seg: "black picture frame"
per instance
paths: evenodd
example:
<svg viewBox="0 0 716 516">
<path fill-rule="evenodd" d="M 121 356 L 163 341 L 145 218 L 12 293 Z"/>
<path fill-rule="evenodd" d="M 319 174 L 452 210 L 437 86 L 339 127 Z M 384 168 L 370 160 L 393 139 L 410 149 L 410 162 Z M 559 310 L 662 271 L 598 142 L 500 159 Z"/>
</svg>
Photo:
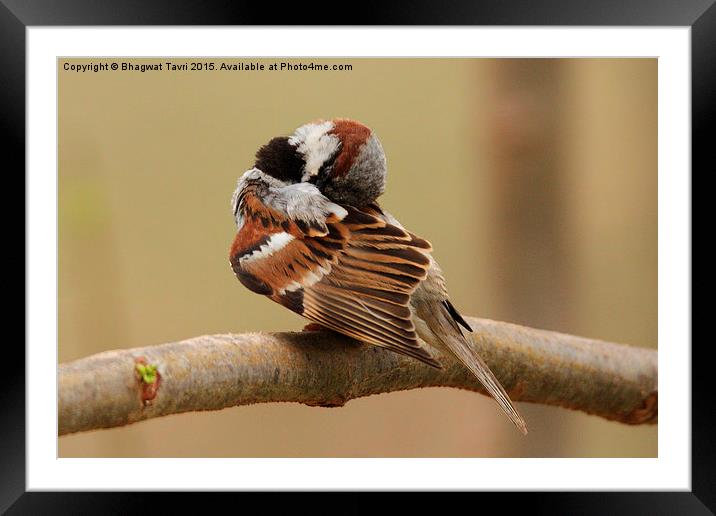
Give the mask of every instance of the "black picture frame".
<svg viewBox="0 0 716 516">
<path fill-rule="evenodd" d="M 716 7 L 713 0 L 508 0 L 454 1 L 444 5 L 423 0 L 404 5 L 372 0 L 352 5 L 350 25 L 460 25 L 691 26 L 692 120 L 692 170 L 713 171 L 713 163 L 707 162 L 716 123 Z M 2 140 L 7 146 L 3 157 L 16 159 L 7 169 L 6 176 L 25 177 L 25 30 L 28 26 L 155 25 L 341 25 L 333 2 L 311 2 L 311 9 L 283 8 L 266 2 L 177 0 L 127 0 L 112 3 L 89 0 L 0 0 L 0 101 L 2 105 Z M 564 514 L 713 514 L 716 509 L 716 448 L 713 423 L 714 403 L 707 396 L 708 361 L 706 345 L 692 346 L 692 492 L 522 493 L 481 494 L 507 506 L 535 513 Z M 160 506 L 165 513 L 170 505 L 181 504 L 183 509 L 206 508 L 205 501 L 180 493 L 163 494 L 26 492 L 25 405 L 25 352 L 15 343 L 6 342 L 3 361 L 14 365 L 3 368 L 0 396 L 0 514 L 79 514 L 84 513 L 125 514 Z M 354 511 L 372 507 L 374 503 L 362 498 L 350 504 Z M 18 253 L 6 252 L 6 260 L 19 262 Z M 160 500 L 147 501 L 149 496 Z"/>
</svg>

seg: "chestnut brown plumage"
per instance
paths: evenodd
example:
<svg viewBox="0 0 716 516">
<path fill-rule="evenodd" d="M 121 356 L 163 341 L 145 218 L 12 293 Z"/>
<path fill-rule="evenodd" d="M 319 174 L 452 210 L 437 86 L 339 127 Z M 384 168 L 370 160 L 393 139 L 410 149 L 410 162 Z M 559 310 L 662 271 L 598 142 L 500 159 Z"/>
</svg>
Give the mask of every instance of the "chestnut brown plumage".
<svg viewBox="0 0 716 516">
<path fill-rule="evenodd" d="M 382 209 L 375 200 L 385 189 L 386 160 L 380 143 L 370 129 L 355 121 L 341 119 L 332 121 L 318 121 L 301 127 L 289 138 L 275 138 L 259 150 L 255 167 L 241 177 L 232 200 L 238 231 L 230 250 L 230 261 L 233 271 L 244 286 L 323 326 L 356 339 L 413 357 L 434 367 L 441 367 L 432 349 L 452 353 L 477 377 L 512 421 L 525 434 L 526 426 L 503 387 L 485 363 L 470 347 L 461 328 L 472 330 L 449 299 L 442 272 L 432 256 L 429 242 L 409 232 L 393 217 Z"/>
</svg>

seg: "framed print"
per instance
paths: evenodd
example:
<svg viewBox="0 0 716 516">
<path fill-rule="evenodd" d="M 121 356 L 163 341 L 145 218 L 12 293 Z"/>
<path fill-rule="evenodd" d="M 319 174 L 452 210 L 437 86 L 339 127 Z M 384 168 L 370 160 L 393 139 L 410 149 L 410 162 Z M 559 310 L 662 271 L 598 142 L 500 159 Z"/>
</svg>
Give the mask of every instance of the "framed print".
<svg viewBox="0 0 716 516">
<path fill-rule="evenodd" d="M 530 508 L 624 513 L 659 511 L 706 513 L 712 509 L 713 448 L 709 443 L 708 403 L 702 403 L 705 360 L 691 343 L 691 167 L 702 167 L 713 106 L 716 8 L 709 2 L 627 3 L 618 13 L 586 3 L 540 3 L 527 9 L 499 1 L 440 10 L 425 2 L 404 13 L 376 3 L 346 26 L 263 9 L 116 5 L 112 10 L 72 1 L 59 10 L 43 3 L 3 2 L 2 11 L 7 142 L 26 180 L 26 348 L 5 374 L 6 384 L 2 506 L 12 514 L 64 511 L 63 499 L 73 499 L 72 511 L 137 506 L 139 498 L 80 491 L 533 491 L 517 498 Z"/>
</svg>

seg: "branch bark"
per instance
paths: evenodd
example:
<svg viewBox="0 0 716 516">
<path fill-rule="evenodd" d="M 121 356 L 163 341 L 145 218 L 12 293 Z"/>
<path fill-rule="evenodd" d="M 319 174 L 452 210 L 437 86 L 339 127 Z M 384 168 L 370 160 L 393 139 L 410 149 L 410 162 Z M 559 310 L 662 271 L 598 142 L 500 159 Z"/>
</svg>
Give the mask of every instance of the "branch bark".
<svg viewBox="0 0 716 516">
<path fill-rule="evenodd" d="M 444 369 L 437 370 L 408 357 L 352 340 L 332 332 L 315 332 L 200 336 L 179 342 L 149 347 L 105 352 L 59 365 L 59 435 L 125 425 L 151 418 L 179 413 L 269 402 L 297 402 L 314 406 L 340 406 L 352 399 L 387 392 L 437 386 L 467 389 L 485 394 L 484 389 L 460 363 L 445 355 L 440 357 Z M 473 329 L 472 344 L 494 372 L 514 400 L 560 406 L 628 424 L 657 423 L 657 351 L 595 340 L 483 319 L 467 318 Z M 137 371 L 136 363 L 155 365 L 157 370 L 155 382 L 147 383 Z"/>
</svg>

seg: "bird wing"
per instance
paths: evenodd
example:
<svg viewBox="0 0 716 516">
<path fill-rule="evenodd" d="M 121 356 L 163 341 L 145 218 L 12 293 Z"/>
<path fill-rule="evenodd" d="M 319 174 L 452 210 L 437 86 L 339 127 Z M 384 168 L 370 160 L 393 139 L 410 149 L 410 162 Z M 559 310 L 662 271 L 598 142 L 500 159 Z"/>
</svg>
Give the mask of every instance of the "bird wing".
<svg viewBox="0 0 716 516">
<path fill-rule="evenodd" d="M 428 257 L 431 247 L 428 242 L 367 212 L 348 207 L 348 216 L 333 226 L 340 238 L 329 243 L 341 245 L 329 274 L 324 275 L 321 280 L 303 289 L 302 315 L 331 329 L 350 336 L 418 359 L 435 367 L 441 367 L 418 339 L 409 304 L 411 295 L 421 281 L 425 279 L 430 262 Z M 327 239 L 317 238 L 311 244 L 321 246 Z"/>
<path fill-rule="evenodd" d="M 435 367 L 441 367 L 418 339 L 409 304 L 411 294 L 428 275 L 430 243 L 382 219 L 376 206 L 361 209 L 333 204 L 312 185 L 303 183 L 262 193 L 243 191 L 236 208 L 242 210 L 243 224 L 232 246 L 231 259 L 232 268 L 241 282 L 251 290 L 264 295 L 311 320 L 345 335 L 416 358 Z"/>
</svg>

